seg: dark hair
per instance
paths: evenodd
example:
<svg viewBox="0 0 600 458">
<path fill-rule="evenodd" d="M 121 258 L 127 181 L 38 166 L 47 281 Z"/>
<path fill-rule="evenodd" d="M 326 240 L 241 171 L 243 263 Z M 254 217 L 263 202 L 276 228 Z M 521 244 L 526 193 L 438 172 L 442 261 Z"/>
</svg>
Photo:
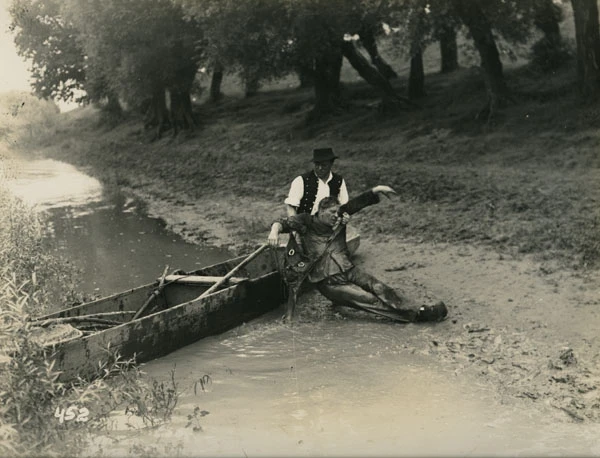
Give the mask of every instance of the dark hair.
<svg viewBox="0 0 600 458">
<path fill-rule="evenodd" d="M 321 209 L 325 209 L 339 205 L 339 202 L 337 198 L 332 196 L 328 196 L 328 197 L 323 198 L 318 204 L 317 210 L 320 211 Z"/>
</svg>

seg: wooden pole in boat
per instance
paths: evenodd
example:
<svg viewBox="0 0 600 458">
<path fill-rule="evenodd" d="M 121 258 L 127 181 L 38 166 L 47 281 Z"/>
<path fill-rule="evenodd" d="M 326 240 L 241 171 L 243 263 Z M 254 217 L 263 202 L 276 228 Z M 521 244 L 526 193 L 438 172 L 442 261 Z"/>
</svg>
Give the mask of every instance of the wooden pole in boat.
<svg viewBox="0 0 600 458">
<path fill-rule="evenodd" d="M 255 258 L 265 249 L 270 245 L 268 244 L 263 244 L 256 250 L 247 257 L 222 278 L 203 293 L 195 299 L 197 300 L 206 296 L 213 292 L 222 285 L 230 278 L 240 269 L 246 265 Z"/>
<path fill-rule="evenodd" d="M 37 326 L 47 326 L 51 324 L 67 323 L 71 321 L 86 321 L 86 319 L 101 319 L 105 317 L 117 316 L 118 317 L 123 317 L 128 314 L 133 315 L 137 312 L 133 311 L 118 311 L 116 312 L 101 312 L 84 315 L 80 315 L 68 317 L 58 317 L 45 319 L 37 318 L 33 318 L 31 321 L 32 325 Z M 116 324 L 121 322 L 115 321 Z"/>
<path fill-rule="evenodd" d="M 91 315 L 87 316 L 75 316 L 71 317 L 55 318 L 37 322 L 31 322 L 35 326 L 45 327 L 54 324 L 77 323 L 81 323 L 85 322 L 94 323 L 113 326 L 119 325 L 125 323 L 121 321 L 110 320 L 99 318 L 96 316 Z"/>
<path fill-rule="evenodd" d="M 169 268 L 168 264 L 165 268 L 162 276 L 157 287 L 148 298 L 146 301 L 140 308 L 133 317 L 132 321 L 137 319 L 147 308 L 153 301 L 155 297 L 158 297 L 164 286 L 165 279 Z"/>
</svg>

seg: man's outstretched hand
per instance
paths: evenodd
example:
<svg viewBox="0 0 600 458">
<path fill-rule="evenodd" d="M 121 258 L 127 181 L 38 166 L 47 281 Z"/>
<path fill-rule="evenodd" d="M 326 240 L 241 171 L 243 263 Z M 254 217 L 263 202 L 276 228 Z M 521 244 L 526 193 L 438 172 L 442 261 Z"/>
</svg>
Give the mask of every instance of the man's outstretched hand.
<svg viewBox="0 0 600 458">
<path fill-rule="evenodd" d="M 380 185 L 373 187 L 372 190 L 373 193 L 382 194 L 387 197 L 388 197 L 389 199 L 391 194 L 396 194 L 396 191 L 392 188 L 388 186 L 384 185 Z"/>
</svg>

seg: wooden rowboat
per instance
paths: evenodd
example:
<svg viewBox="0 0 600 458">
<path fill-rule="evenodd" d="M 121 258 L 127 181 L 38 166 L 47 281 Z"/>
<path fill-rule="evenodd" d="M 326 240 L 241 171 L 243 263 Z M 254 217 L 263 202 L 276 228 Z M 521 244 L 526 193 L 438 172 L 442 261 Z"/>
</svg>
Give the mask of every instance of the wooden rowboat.
<svg viewBox="0 0 600 458">
<path fill-rule="evenodd" d="M 68 323 L 76 328 L 102 323 L 104 329 L 92 331 L 77 331 L 76 335 L 47 345 L 55 362 L 55 369 L 61 371 L 60 381 L 69 381 L 78 378 L 91 379 L 98 375 L 99 369 L 116 350 L 125 360 L 135 356 L 138 364 L 162 356 L 205 337 L 221 333 L 246 322 L 278 307 L 285 301 L 287 293 L 279 271 L 282 262 L 283 250 L 266 249 L 256 253 L 252 260 L 237 271 L 238 265 L 249 258 L 243 256 L 187 273 L 179 275 L 167 275 L 155 282 L 97 300 L 37 318 L 38 323 Z M 353 253 L 360 245 L 360 236 L 353 230 L 348 237 L 348 246 Z M 218 290 L 212 291 L 225 277 L 227 281 Z M 228 278 L 233 269 L 236 275 Z M 85 317 L 96 317 L 91 322 Z M 148 305 L 143 314 L 140 309 Z"/>
</svg>

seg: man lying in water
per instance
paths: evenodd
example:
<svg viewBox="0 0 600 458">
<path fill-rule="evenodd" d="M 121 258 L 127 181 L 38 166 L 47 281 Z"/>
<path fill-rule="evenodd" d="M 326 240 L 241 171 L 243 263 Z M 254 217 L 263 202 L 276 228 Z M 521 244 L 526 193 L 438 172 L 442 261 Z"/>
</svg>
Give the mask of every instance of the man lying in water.
<svg viewBox="0 0 600 458">
<path fill-rule="evenodd" d="M 439 302 L 434 305 L 423 305 L 417 309 L 411 308 L 402 297 L 391 288 L 373 276 L 352 264 L 346 241 L 346 229 L 341 217 L 343 213 L 353 214 L 370 205 L 379 203 L 381 193 L 387 197 L 395 192 L 391 187 L 379 185 L 340 206 L 335 197 L 326 197 L 320 201 L 316 215 L 300 214 L 280 219 L 272 224 L 268 240 L 270 246 L 278 246 L 280 233 L 296 231 L 301 234 L 302 248 L 311 261 L 306 280 L 316 286 L 319 291 L 336 305 L 346 306 L 385 316 L 397 321 L 406 322 L 441 321 L 447 316 L 447 308 L 443 302 Z M 292 320 L 294 311 L 294 301 L 289 301 L 286 316 L 287 320 Z"/>
</svg>

